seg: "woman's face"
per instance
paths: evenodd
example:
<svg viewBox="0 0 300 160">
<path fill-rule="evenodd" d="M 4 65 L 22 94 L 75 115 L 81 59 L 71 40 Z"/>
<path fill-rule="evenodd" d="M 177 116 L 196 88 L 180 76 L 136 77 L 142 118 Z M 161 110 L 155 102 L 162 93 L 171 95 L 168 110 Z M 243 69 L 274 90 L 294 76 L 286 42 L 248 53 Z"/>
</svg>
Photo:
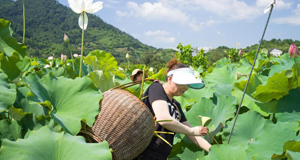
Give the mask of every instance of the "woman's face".
<svg viewBox="0 0 300 160">
<path fill-rule="evenodd" d="M 176 84 L 172 82 L 171 83 L 171 92 L 173 95 L 174 96 L 180 96 L 184 93 L 186 92 L 184 91 L 187 91 L 189 87 L 188 85 L 182 85 Z"/>
</svg>

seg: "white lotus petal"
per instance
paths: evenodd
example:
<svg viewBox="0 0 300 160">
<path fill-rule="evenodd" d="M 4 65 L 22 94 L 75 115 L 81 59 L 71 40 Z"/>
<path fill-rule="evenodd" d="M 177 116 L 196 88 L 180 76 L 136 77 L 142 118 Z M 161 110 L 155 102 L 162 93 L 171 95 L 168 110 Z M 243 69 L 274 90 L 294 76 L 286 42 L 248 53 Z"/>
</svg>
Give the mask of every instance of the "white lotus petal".
<svg viewBox="0 0 300 160">
<path fill-rule="evenodd" d="M 80 7 L 81 11 L 85 11 L 86 7 L 85 6 L 85 0 L 81 0 L 80 5 Z"/>
<path fill-rule="evenodd" d="M 83 29 L 83 25 L 84 27 L 84 30 L 86 30 L 88 23 L 88 17 L 86 13 L 84 11 L 84 15 L 81 14 L 79 18 L 79 19 L 78 23 L 81 29 Z M 84 19 L 84 25 L 83 24 L 83 17 Z"/>
<path fill-rule="evenodd" d="M 264 13 L 267 13 L 271 8 L 271 6 L 269 6 L 265 8 Z"/>
<path fill-rule="evenodd" d="M 90 9 L 93 3 L 93 0 L 85 0 L 85 8 L 86 6 L 85 11 L 89 10 L 89 7 Z"/>
<path fill-rule="evenodd" d="M 70 7 L 74 12 L 79 14 L 80 12 L 81 14 L 81 11 L 77 0 L 68 0 L 69 5 Z"/>
<path fill-rule="evenodd" d="M 99 1 L 94 3 L 93 3 L 91 7 L 92 8 L 90 8 L 86 11 L 89 13 L 94 13 L 102 9 L 103 8 L 103 4 L 102 6 L 103 2 Z"/>
</svg>

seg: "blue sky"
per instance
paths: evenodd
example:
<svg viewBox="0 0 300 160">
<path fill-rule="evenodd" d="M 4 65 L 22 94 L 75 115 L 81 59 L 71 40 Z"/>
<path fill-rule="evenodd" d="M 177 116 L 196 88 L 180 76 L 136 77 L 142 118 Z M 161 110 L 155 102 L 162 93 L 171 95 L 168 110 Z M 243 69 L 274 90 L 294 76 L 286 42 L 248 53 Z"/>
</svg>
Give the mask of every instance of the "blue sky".
<svg viewBox="0 0 300 160">
<path fill-rule="evenodd" d="M 134 0 L 130 1 L 124 0 L 101 0 L 103 3 L 103 9 L 94 13 L 108 23 L 131 35 L 143 43 L 158 48 L 176 48 L 180 41 L 184 46 L 189 44 L 193 47 L 201 47 L 205 48 L 210 47 L 214 48 L 221 46 L 236 47 L 236 44 L 239 43 L 238 49 L 259 43 L 265 25 L 268 17 L 268 13 L 264 14 L 264 9 L 274 0 Z M 269 40 L 273 38 L 300 40 L 300 0 L 278 0 L 274 9 L 264 39 Z M 64 5 L 69 6 L 68 0 L 57 0 Z M 100 0 L 94 0 L 95 3 Z"/>
</svg>

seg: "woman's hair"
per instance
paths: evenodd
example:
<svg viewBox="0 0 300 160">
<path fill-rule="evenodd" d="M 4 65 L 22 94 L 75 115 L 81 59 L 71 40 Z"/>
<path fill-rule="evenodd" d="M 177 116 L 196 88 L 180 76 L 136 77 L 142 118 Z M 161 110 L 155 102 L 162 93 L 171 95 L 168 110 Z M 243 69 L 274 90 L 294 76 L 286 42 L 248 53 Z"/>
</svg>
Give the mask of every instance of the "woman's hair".
<svg viewBox="0 0 300 160">
<path fill-rule="evenodd" d="M 167 64 L 168 70 L 167 72 L 169 72 L 169 71 L 181 68 L 190 68 L 186 65 L 181 63 L 177 58 L 175 58 L 171 59 Z M 168 77 L 167 75 L 166 80 L 167 82 Z"/>
</svg>

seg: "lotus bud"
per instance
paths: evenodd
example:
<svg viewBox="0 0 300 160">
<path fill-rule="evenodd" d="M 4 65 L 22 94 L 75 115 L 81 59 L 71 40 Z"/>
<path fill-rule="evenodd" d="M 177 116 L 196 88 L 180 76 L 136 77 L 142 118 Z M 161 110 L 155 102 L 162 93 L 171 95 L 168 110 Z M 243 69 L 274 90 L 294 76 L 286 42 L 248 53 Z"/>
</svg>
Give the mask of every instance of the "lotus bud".
<svg viewBox="0 0 300 160">
<path fill-rule="evenodd" d="M 294 44 L 291 44 L 290 48 L 289 49 L 289 56 L 292 57 L 297 58 L 295 57 L 299 56 L 299 52 L 297 48 Z"/>
<path fill-rule="evenodd" d="M 242 54 L 242 50 L 239 50 L 239 51 L 238 55 L 241 56 Z"/>
<path fill-rule="evenodd" d="M 49 68 L 51 66 L 47 64 L 47 65 L 44 66 L 44 68 Z"/>
<path fill-rule="evenodd" d="M 51 56 L 47 58 L 49 59 L 47 60 L 52 60 L 53 58 L 53 56 Z"/>
<path fill-rule="evenodd" d="M 64 42 L 69 43 L 70 40 L 68 36 L 64 33 Z"/>
<path fill-rule="evenodd" d="M 77 56 L 78 58 L 78 54 L 75 53 L 73 56 L 76 58 Z"/>
<path fill-rule="evenodd" d="M 149 71 L 152 72 L 153 72 L 153 67 L 149 68 Z"/>
<path fill-rule="evenodd" d="M 67 57 L 66 55 L 61 54 L 61 61 L 65 61 Z"/>
<path fill-rule="evenodd" d="M 126 59 L 129 59 L 130 57 L 128 53 L 126 55 Z"/>
<path fill-rule="evenodd" d="M 238 80 L 244 76 L 245 77 L 249 76 L 247 74 L 243 74 L 239 72 L 236 72 L 235 75 L 235 80 Z"/>
</svg>

